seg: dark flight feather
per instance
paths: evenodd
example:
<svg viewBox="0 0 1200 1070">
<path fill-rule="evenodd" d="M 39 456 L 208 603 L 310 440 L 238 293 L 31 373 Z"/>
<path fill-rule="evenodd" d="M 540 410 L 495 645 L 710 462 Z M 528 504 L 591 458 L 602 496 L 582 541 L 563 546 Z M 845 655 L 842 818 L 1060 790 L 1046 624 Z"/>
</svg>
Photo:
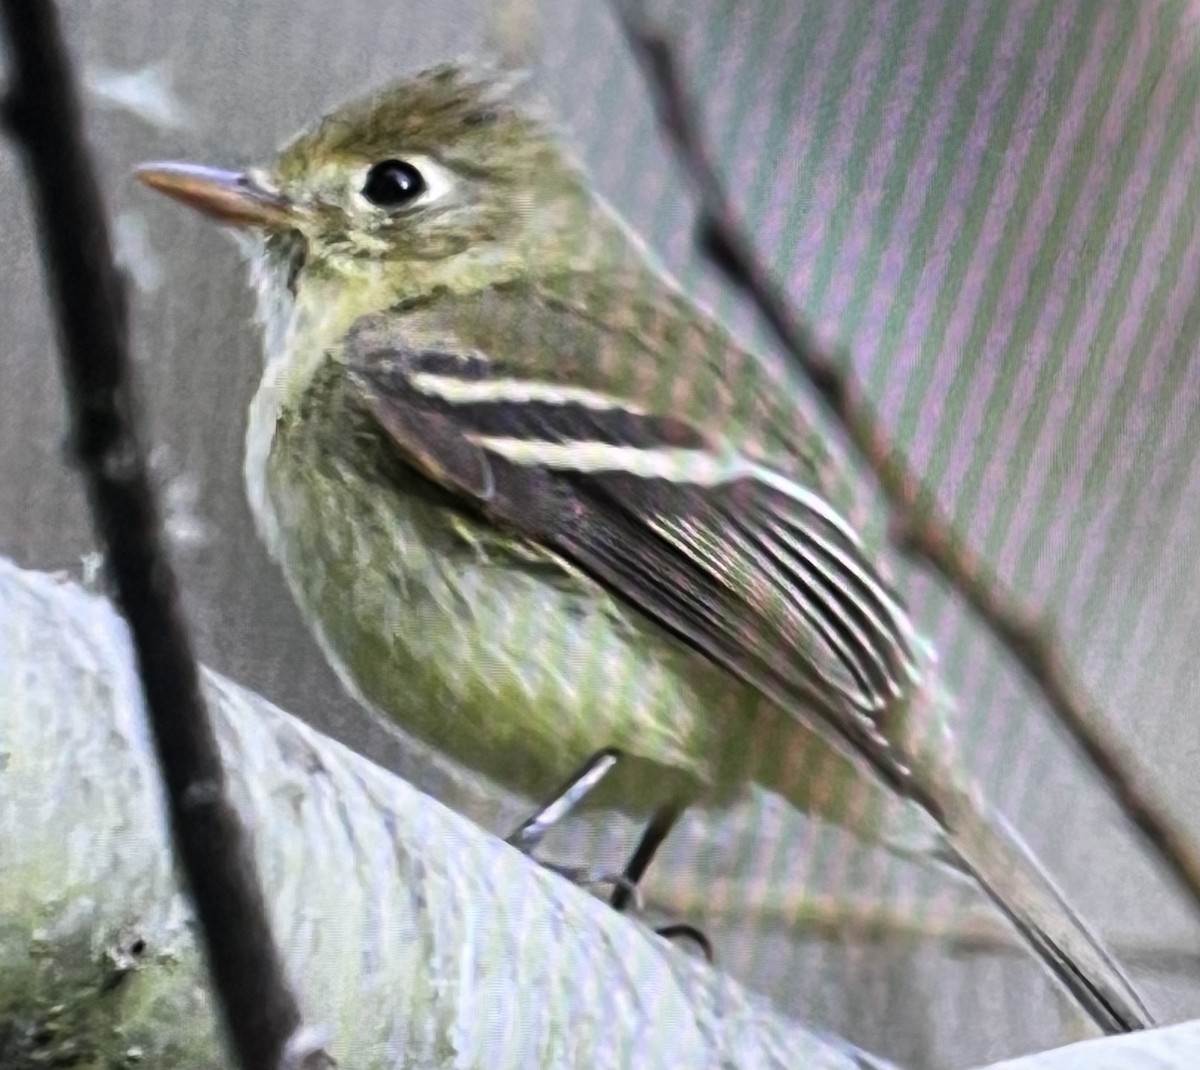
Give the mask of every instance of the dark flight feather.
<svg viewBox="0 0 1200 1070">
<path fill-rule="evenodd" d="M 642 412 L 603 395 L 522 380 L 509 368 L 480 354 L 405 348 L 399 338 L 393 347 L 350 352 L 349 374 L 361 401 L 409 461 L 500 525 L 570 561 L 631 606 L 794 713 L 815 712 L 898 787 L 906 773 L 886 745 L 883 718 L 911 686 L 916 669 L 905 612 L 864 556 L 852 531 L 821 499 L 769 469 L 737 457 L 696 427 L 676 417 Z"/>
</svg>

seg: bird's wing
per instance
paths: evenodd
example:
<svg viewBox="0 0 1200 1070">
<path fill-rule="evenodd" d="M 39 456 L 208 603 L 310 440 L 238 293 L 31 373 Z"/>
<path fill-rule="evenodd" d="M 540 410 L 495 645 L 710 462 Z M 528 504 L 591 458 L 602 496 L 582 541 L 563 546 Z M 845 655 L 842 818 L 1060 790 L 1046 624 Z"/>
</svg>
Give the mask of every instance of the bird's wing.
<svg viewBox="0 0 1200 1070">
<path fill-rule="evenodd" d="M 886 784 L 923 806 L 940 824 L 950 856 L 979 882 L 1030 943 L 1031 948 L 1103 1029 L 1110 1032 L 1138 1028 L 1152 1021 L 1130 981 L 1017 840 L 982 804 L 931 739 L 918 746 L 915 763 L 888 718 L 909 715 L 918 671 L 909 622 L 901 605 L 870 564 L 850 527 L 819 495 L 706 431 L 698 420 L 632 406 L 623 396 L 530 374 L 445 332 L 416 331 L 416 344 L 405 344 L 402 326 L 373 317 L 347 339 L 348 375 L 363 405 L 404 458 L 495 524 L 582 569 L 615 595 L 801 719 L 826 726 L 830 738 L 869 763 Z M 569 345 L 570 333 L 559 324 L 558 340 Z"/>
<path fill-rule="evenodd" d="M 637 407 L 605 391 L 532 377 L 511 361 L 441 338 L 432 345 L 414 340 L 401 319 L 374 316 L 349 332 L 344 358 L 357 396 L 405 459 L 494 523 L 574 563 L 614 595 L 797 715 L 813 713 L 892 783 L 905 772 L 887 744 L 885 718 L 911 687 L 915 669 L 908 619 L 901 605 L 867 560 L 853 530 L 819 495 L 747 456 L 690 420 Z M 569 331 L 557 330 L 558 341 L 569 344 Z"/>
</svg>

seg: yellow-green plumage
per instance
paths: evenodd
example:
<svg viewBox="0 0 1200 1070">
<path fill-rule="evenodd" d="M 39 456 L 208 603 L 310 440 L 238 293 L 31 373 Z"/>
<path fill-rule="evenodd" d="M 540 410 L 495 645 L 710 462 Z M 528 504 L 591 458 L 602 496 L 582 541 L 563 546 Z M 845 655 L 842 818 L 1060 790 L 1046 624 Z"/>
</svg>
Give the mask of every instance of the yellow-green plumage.
<svg viewBox="0 0 1200 1070">
<path fill-rule="evenodd" d="M 923 839 L 979 882 L 1051 971 L 1105 1030 L 1137 1028 L 1150 1020 L 1135 991 L 1000 817 L 986 807 L 958 760 L 945 716 L 951 706 L 906 615 L 843 518 L 850 492 L 786 386 L 772 381 L 705 311 L 690 303 L 563 154 L 546 128 L 517 109 L 503 84 L 446 66 L 339 109 L 291 144 L 268 170 L 241 175 L 176 164 L 147 166 L 145 181 L 225 221 L 263 233 L 251 256 L 268 361 L 251 409 L 245 468 L 248 496 L 261 534 L 342 680 L 375 711 L 511 790 L 541 796 L 602 747 L 626 755 L 590 802 L 646 815 L 665 802 L 723 804 L 754 782 L 871 840 Z"/>
<path fill-rule="evenodd" d="M 472 349 L 519 362 L 523 374 L 612 393 L 641 405 L 719 426 L 730 443 L 761 454 L 842 506 L 848 491 L 827 484 L 824 450 L 786 395 L 716 322 L 698 312 L 562 154 L 547 128 L 513 107 L 504 82 L 470 79 L 450 67 L 338 110 L 282 151 L 271 180 L 337 205 L 346 203 L 346 174 L 390 155 L 433 156 L 448 168 L 463 163 L 470 203 L 427 227 L 374 219 L 357 235 L 345 212 L 328 212 L 308 240 L 307 259 L 296 299 L 282 298 L 285 257 L 259 265 L 269 368 L 253 407 L 246 474 L 256 515 L 299 603 L 348 686 L 379 712 L 474 770 L 517 792 L 540 797 L 601 746 L 617 746 L 630 756 L 586 803 L 646 814 L 673 794 L 726 802 L 755 775 L 803 809 L 851 824 L 862 837 L 916 842 L 921 819 L 875 785 L 827 741 L 637 614 L 556 555 L 498 533 L 391 453 L 374 421 L 357 405 L 344 375 L 342 339 L 359 317 L 388 306 L 396 331 L 411 345 Z M 387 236 L 385 258 L 357 256 L 354 248 Z"/>
<path fill-rule="evenodd" d="M 269 502 L 281 535 L 275 550 L 294 592 L 344 676 L 373 707 L 454 758 L 516 791 L 537 797 L 602 746 L 615 746 L 641 762 L 625 762 L 589 802 L 645 814 L 674 794 L 724 801 L 746 786 L 748 774 L 803 808 L 846 822 L 860 820 L 859 835 L 879 836 L 884 813 L 899 818 L 894 804 L 862 807 L 863 775 L 828 743 L 615 598 L 554 554 L 514 540 L 470 515 L 456 499 L 397 458 L 351 388 L 334 344 L 310 383 L 279 414 L 267 472 Z M 414 346 L 451 345 L 493 353 L 545 353 L 544 374 L 567 384 L 624 389 L 663 410 L 695 409 L 721 421 L 740 446 L 748 442 L 762 413 L 738 404 L 754 398 L 755 365 L 712 322 L 679 317 L 676 295 L 651 288 L 614 293 L 612 280 L 574 275 L 507 283 L 476 294 L 418 299 L 394 323 Z M 711 354 L 684 383 L 654 371 L 677 365 L 671 348 L 682 344 Z M 816 479 L 816 468 L 799 452 L 780 454 L 780 463 Z M 594 310 L 621 307 L 629 328 L 614 332 Z M 725 363 L 739 371 L 741 391 L 725 370 Z"/>
</svg>

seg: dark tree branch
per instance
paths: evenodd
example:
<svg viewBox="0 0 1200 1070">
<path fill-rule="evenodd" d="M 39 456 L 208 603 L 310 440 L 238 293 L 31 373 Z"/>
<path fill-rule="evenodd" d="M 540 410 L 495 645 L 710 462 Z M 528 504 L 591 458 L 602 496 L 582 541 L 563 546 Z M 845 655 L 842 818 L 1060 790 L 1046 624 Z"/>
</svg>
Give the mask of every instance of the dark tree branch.
<svg viewBox="0 0 1200 1070">
<path fill-rule="evenodd" d="M 652 89 L 660 125 L 700 197 L 697 245 L 730 283 L 746 295 L 823 402 L 842 425 L 883 488 L 893 513 L 893 542 L 937 573 L 966 600 L 1043 694 L 1055 716 L 1090 761 L 1127 816 L 1183 887 L 1196 909 L 1200 911 L 1200 852 L 1141 783 L 1147 779 L 1135 770 L 1061 653 L 1061 644 L 1048 621 L 1040 621 L 1024 610 L 985 563 L 967 547 L 938 506 L 934 495 L 910 469 L 878 419 L 863 389 L 849 374 L 850 361 L 827 353 L 772 280 L 737 221 L 704 146 L 669 43 L 626 3 L 616 2 L 617 13 L 628 41 Z"/>
<path fill-rule="evenodd" d="M 3 105 L 3 121 L 24 156 L 56 320 L 72 423 L 72 452 L 83 472 L 93 516 L 120 608 L 130 625 L 169 808 L 175 851 L 194 901 L 218 1002 L 242 1070 L 276 1070 L 285 1063 L 317 1065 L 321 1051 L 303 1049 L 300 1012 L 286 984 L 243 826 L 226 794 L 225 776 L 205 706 L 172 571 L 162 545 L 158 512 L 137 430 L 130 371 L 124 286 L 113 261 L 105 209 L 85 142 L 80 103 L 54 5 L 50 0 L 3 0 L 2 14 L 11 46 L 12 82 Z"/>
</svg>

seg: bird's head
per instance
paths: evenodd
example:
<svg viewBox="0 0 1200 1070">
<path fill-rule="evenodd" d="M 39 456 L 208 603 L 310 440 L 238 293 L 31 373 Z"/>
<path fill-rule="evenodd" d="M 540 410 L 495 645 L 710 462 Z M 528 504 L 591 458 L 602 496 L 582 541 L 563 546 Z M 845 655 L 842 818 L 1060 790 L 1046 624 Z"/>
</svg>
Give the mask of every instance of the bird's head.
<svg viewBox="0 0 1200 1070">
<path fill-rule="evenodd" d="M 137 170 L 142 182 L 233 227 L 250 228 L 287 247 L 302 269 L 340 277 L 382 271 L 396 275 L 398 291 L 426 292 L 437 285 L 472 286 L 531 271 L 586 266 L 613 235 L 610 221 L 598 209 L 581 172 L 561 151 L 547 127 L 514 105 L 511 78 L 473 74 L 458 66 L 443 65 L 339 107 L 286 145 L 269 166 L 238 172 L 180 163 L 148 163 Z"/>
</svg>

